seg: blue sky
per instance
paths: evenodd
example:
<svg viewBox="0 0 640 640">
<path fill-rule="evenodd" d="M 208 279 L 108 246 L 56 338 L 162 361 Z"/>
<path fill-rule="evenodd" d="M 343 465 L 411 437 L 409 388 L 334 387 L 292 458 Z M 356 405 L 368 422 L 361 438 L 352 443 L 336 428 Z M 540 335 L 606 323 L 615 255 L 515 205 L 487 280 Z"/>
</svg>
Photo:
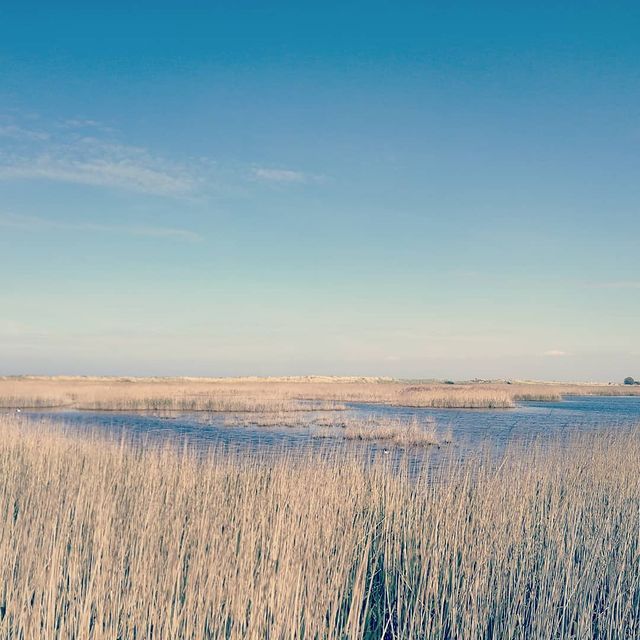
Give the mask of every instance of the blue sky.
<svg viewBox="0 0 640 640">
<path fill-rule="evenodd" d="M 640 373 L 640 273 L 638 257 L 640 177 L 640 6 L 636 3 L 316 3 L 68 3 L 22 3 L 0 9 L 0 373 L 204 374 L 375 374 L 408 377 L 508 377 L 615 380 Z"/>
</svg>

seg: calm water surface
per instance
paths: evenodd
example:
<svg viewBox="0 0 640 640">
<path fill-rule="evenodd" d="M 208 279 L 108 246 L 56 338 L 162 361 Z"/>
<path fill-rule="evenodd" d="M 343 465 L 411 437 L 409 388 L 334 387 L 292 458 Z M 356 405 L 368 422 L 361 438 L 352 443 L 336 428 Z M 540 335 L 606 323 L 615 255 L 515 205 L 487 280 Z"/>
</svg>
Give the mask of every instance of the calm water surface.
<svg viewBox="0 0 640 640">
<path fill-rule="evenodd" d="M 350 404 L 347 412 L 324 412 L 308 416 L 346 416 L 357 417 L 380 416 L 414 418 L 420 421 L 435 420 L 440 434 L 451 433 L 453 444 L 428 448 L 430 457 L 443 458 L 454 452 L 457 457 L 469 455 L 488 447 L 499 451 L 509 444 L 528 443 L 533 440 L 562 438 L 568 434 L 613 428 L 623 429 L 640 424 L 640 397 L 568 397 L 560 403 L 526 402 L 513 409 L 464 410 L 393 407 L 374 404 Z M 219 413 L 164 414 L 60 410 L 56 411 L 24 411 L 27 416 L 44 416 L 62 420 L 70 426 L 81 430 L 99 428 L 118 436 L 123 435 L 151 446 L 169 441 L 203 450 L 213 447 L 236 451 L 283 452 L 334 447 L 338 450 L 351 449 L 369 452 L 385 451 L 388 446 L 383 443 L 360 443 L 342 440 L 339 429 L 333 430 L 334 437 L 317 438 L 328 430 L 316 427 L 282 427 L 230 426 L 227 415 Z M 423 450 L 413 455 L 424 456 Z"/>
</svg>

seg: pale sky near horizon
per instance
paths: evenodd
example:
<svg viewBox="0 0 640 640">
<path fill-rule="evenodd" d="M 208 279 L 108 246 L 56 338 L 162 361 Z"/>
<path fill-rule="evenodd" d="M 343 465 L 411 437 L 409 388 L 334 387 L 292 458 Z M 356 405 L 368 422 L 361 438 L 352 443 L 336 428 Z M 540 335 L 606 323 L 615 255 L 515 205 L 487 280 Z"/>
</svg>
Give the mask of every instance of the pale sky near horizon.
<svg viewBox="0 0 640 640">
<path fill-rule="evenodd" d="M 568 380 L 620 380 L 628 374 L 640 378 L 640 272 L 638 256 L 640 233 L 640 4 L 629 2 L 499 3 L 433 3 L 131 2 L 103 3 L 4 2 L 0 11 L 0 374 L 242 375 L 349 374 L 431 378 L 509 377 Z"/>
</svg>

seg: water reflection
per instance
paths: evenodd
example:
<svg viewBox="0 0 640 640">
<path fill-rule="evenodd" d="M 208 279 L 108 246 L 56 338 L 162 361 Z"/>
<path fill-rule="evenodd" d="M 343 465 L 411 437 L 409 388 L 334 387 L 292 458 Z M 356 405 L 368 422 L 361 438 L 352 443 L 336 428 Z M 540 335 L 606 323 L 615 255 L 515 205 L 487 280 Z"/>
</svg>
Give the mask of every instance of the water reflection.
<svg viewBox="0 0 640 640">
<path fill-rule="evenodd" d="M 31 417 L 48 417 L 63 421 L 71 428 L 81 430 L 101 429 L 116 437 L 125 437 L 148 447 L 170 443 L 205 453 L 213 448 L 221 452 L 239 455 L 258 452 L 267 458 L 273 455 L 297 455 L 301 452 L 314 451 L 330 456 L 354 455 L 369 459 L 387 456 L 390 460 L 403 460 L 413 466 L 441 466 L 446 460 L 477 456 L 482 450 L 500 454 L 506 446 L 527 447 L 532 441 L 553 440 L 581 432 L 591 432 L 608 428 L 623 428 L 640 424 L 640 397 L 570 397 L 561 402 L 553 403 L 528 402 L 509 410 L 467 410 L 394 407 L 372 404 L 351 404 L 347 413 L 339 414 L 362 419 L 379 416 L 424 422 L 435 420 L 439 433 L 450 432 L 454 442 L 438 447 L 398 447 L 380 442 L 345 441 L 340 436 L 340 429 L 333 429 L 334 435 L 326 438 L 326 429 L 307 424 L 314 422 L 314 414 L 306 414 L 307 426 L 236 426 L 224 413 L 175 413 L 167 414 L 63 410 L 55 411 L 24 411 L 23 415 Z M 327 419 L 327 411 L 321 416 Z"/>
</svg>

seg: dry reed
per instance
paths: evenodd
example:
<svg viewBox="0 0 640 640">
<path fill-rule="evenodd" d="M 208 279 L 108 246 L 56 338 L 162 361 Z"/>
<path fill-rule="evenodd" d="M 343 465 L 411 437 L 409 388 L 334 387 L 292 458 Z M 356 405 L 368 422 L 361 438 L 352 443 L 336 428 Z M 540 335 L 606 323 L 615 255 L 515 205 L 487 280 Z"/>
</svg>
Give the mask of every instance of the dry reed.
<svg viewBox="0 0 640 640">
<path fill-rule="evenodd" d="M 580 436 L 568 446 L 530 447 L 524 456 L 515 450 L 499 466 L 453 463 L 435 482 L 413 477 L 382 462 L 367 464 L 348 455 L 337 458 L 316 454 L 271 459 L 227 457 L 215 452 L 203 458 L 173 449 L 144 450 L 125 444 L 65 432 L 48 423 L 36 424 L 5 415 L 0 422 L 0 637 L 9 639 L 56 638 L 252 639 L 339 638 L 466 639 L 637 638 L 640 634 L 640 432 L 632 431 Z"/>
<path fill-rule="evenodd" d="M 372 415 L 362 416 L 337 415 L 335 416 L 324 416 L 317 419 L 312 426 L 318 426 L 322 429 L 314 433 L 318 437 L 336 437 L 348 440 L 371 441 L 378 441 L 393 445 L 404 447 L 417 446 L 428 446 L 452 443 L 452 437 L 450 429 L 447 433 L 439 434 L 435 420 L 429 417 L 420 420 L 415 417 L 406 418 L 397 416 Z"/>
<path fill-rule="evenodd" d="M 348 440 L 382 441 L 401 446 L 427 446 L 440 444 L 436 428 L 425 428 L 416 421 L 408 422 L 393 421 L 382 425 L 375 422 L 366 421 L 362 423 L 347 427 L 343 437 Z"/>
<path fill-rule="evenodd" d="M 225 425 L 239 427 L 310 428 L 315 438 L 341 438 L 347 440 L 383 441 L 400 446 L 438 445 L 452 442 L 451 429 L 440 437 L 435 420 L 429 417 L 419 420 L 415 417 L 406 418 L 397 416 L 370 415 L 364 416 L 349 415 L 345 412 L 322 412 L 322 414 L 309 412 L 282 412 L 278 413 L 243 413 L 226 415 L 224 419 Z"/>
<path fill-rule="evenodd" d="M 342 409 L 347 402 L 375 403 L 400 406 L 444 408 L 511 408 L 520 400 L 558 401 L 565 395 L 617 395 L 640 394 L 640 388 L 621 385 L 576 385 L 512 383 L 412 384 L 379 379 L 282 379 L 196 379 L 62 378 L 0 378 L 0 407 L 15 408 L 65 407 L 90 410 L 159 411 L 271 412 L 275 413 Z"/>
</svg>

